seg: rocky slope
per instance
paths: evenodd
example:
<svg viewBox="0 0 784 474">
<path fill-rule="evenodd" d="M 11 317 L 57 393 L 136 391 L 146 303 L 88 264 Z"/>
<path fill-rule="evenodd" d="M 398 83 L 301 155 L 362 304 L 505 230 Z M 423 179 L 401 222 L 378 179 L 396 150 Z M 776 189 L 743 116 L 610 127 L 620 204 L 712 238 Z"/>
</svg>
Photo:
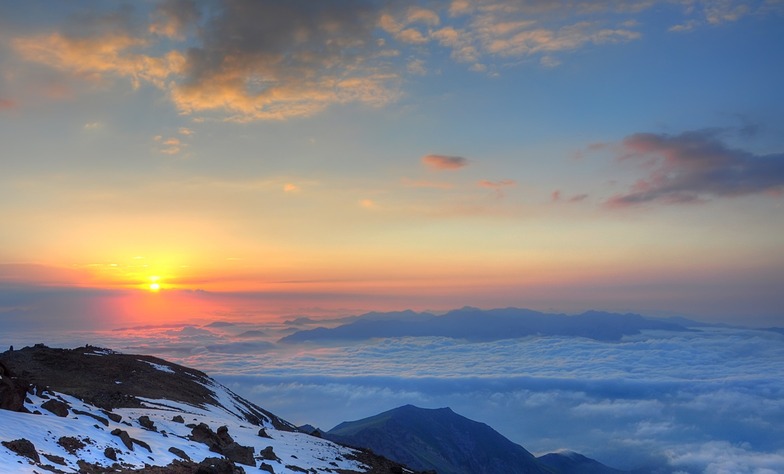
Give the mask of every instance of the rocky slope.
<svg viewBox="0 0 784 474">
<path fill-rule="evenodd" d="M 0 354 L 0 413 L 0 473 L 84 472 L 213 473 L 394 473 L 413 472 L 400 465 L 365 451 L 347 448 L 330 441 L 298 432 L 294 426 L 240 397 L 200 372 L 153 357 L 121 354 L 89 346 L 70 350 L 37 346 Z"/>
</svg>

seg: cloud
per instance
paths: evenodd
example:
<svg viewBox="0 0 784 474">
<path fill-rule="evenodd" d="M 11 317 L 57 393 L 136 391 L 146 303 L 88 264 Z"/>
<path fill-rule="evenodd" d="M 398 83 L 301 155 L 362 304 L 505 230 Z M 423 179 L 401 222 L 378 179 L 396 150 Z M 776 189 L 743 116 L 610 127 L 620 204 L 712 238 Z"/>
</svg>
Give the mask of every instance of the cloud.
<svg viewBox="0 0 784 474">
<path fill-rule="evenodd" d="M 452 183 L 434 181 L 422 180 L 416 180 L 408 178 L 403 178 L 401 182 L 403 186 L 411 188 L 421 188 L 444 189 L 451 189 L 455 187 Z"/>
<path fill-rule="evenodd" d="M 201 17 L 201 13 L 195 0 L 164 0 L 157 5 L 152 15 L 152 21 L 148 28 L 149 32 L 158 35 L 170 38 L 181 40 L 185 38 L 185 32 L 189 26 L 194 25 Z"/>
<path fill-rule="evenodd" d="M 12 109 L 16 107 L 17 105 L 15 101 L 8 99 L 7 99 L 0 97 L 0 111 L 7 109 Z"/>
<path fill-rule="evenodd" d="M 163 154 L 170 155 L 176 155 L 180 153 L 186 145 L 179 139 L 175 137 L 165 138 L 160 135 L 158 135 L 153 138 L 160 145 L 157 149 L 158 152 Z"/>
<path fill-rule="evenodd" d="M 513 187 L 517 184 L 515 180 L 509 179 L 505 179 L 497 181 L 483 180 L 479 181 L 478 184 L 481 187 L 492 189 L 498 198 L 504 197 L 504 193 L 503 189 L 509 187 Z"/>
<path fill-rule="evenodd" d="M 428 167 L 435 170 L 454 170 L 462 168 L 469 164 L 469 160 L 466 158 L 458 156 L 451 156 L 434 154 L 430 154 L 420 158 L 423 164 Z"/>
<path fill-rule="evenodd" d="M 287 348 L 260 338 L 249 341 L 240 337 L 243 330 L 258 329 L 276 339 L 286 325 L 271 322 L 203 331 L 185 325 L 173 328 L 166 325 L 122 331 L 74 332 L 31 327 L 39 333 L 14 334 L 12 327 L 0 334 L 0 347 L 53 340 L 70 347 L 88 343 L 116 348 L 124 352 L 156 354 L 185 365 L 200 368 L 259 405 L 295 423 L 311 423 L 326 430 L 345 420 L 368 416 L 408 403 L 431 408 L 451 406 L 456 412 L 489 425 L 530 450 L 544 452 L 570 448 L 618 468 L 660 467 L 662 472 L 781 472 L 782 453 L 779 440 L 784 436 L 784 383 L 779 375 L 784 348 L 782 335 L 764 331 L 724 328 L 704 328 L 700 331 L 673 334 L 643 333 L 612 344 L 575 337 L 536 337 L 480 343 L 440 338 L 399 338 L 368 341 L 358 344 Z"/>
<path fill-rule="evenodd" d="M 728 147 L 719 139 L 720 131 L 711 130 L 685 132 L 678 135 L 640 133 L 629 136 L 620 143 L 619 162 L 632 162 L 647 171 L 647 175 L 638 180 L 628 191 L 611 197 L 606 203 L 611 206 L 630 206 L 653 202 L 668 203 L 689 203 L 702 202 L 715 198 L 726 198 L 765 193 L 781 194 L 784 190 L 784 153 L 758 155 L 742 150 Z"/>
<path fill-rule="evenodd" d="M 181 114 L 194 115 L 193 120 L 281 120 L 315 115 L 336 104 L 360 104 L 371 107 L 384 106 L 400 98 L 405 74 L 419 75 L 437 70 L 426 63 L 445 49 L 454 61 L 467 64 L 468 69 L 493 75 L 528 58 L 541 67 L 555 67 L 563 62 L 562 56 L 585 48 L 638 41 L 642 38 L 642 13 L 666 2 L 653 0 L 570 2 L 511 2 L 494 0 L 410 3 L 349 0 L 315 3 L 305 0 L 220 0 L 209 3 L 186 0 L 164 0 L 152 3 L 151 11 L 135 4 L 100 13 L 74 13 L 57 28 L 13 38 L 10 43 L 14 51 L 26 61 L 42 64 L 61 72 L 76 85 L 81 81 L 104 86 L 127 79 L 135 89 L 149 84 L 161 90 Z M 763 15 L 784 9 L 770 2 L 752 6 L 740 1 L 683 2 L 682 15 L 674 20 L 671 30 L 678 31 L 729 22 L 755 14 Z"/>
<path fill-rule="evenodd" d="M 551 200 L 553 203 L 558 202 L 577 203 L 585 200 L 590 196 L 587 194 L 578 194 L 568 197 L 564 197 L 561 190 L 554 190 L 551 194 Z"/>
</svg>

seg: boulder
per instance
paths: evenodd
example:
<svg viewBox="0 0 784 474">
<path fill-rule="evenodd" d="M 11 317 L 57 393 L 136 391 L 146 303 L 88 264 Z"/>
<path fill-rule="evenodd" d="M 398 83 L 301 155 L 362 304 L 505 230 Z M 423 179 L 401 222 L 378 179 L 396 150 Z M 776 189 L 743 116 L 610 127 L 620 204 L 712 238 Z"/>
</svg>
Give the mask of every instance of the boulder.
<svg viewBox="0 0 784 474">
<path fill-rule="evenodd" d="M 265 463 L 261 463 L 260 468 L 260 469 L 268 472 L 272 474 L 275 474 L 274 468 L 270 465 Z"/>
<path fill-rule="evenodd" d="M 115 461 L 117 461 L 117 452 L 115 449 L 111 447 L 107 447 L 104 451 L 104 456 L 109 459 Z"/>
<path fill-rule="evenodd" d="M 54 399 L 50 399 L 43 403 L 41 407 L 60 417 L 67 417 L 69 413 L 70 406 L 66 403 L 59 400 Z"/>
<path fill-rule="evenodd" d="M 225 458 L 207 458 L 198 464 L 198 468 L 196 472 L 199 474 L 245 474 L 244 469 L 233 464 L 232 462 Z"/>
<path fill-rule="evenodd" d="M 192 431 L 189 439 L 207 445 L 211 451 L 225 456 L 232 461 L 242 464 L 255 467 L 254 452 L 253 448 L 241 445 L 235 442 L 228 432 L 228 428 L 224 426 L 219 427 L 217 433 L 213 431 L 206 423 L 201 423 L 192 427 Z"/>
<path fill-rule="evenodd" d="M 263 459 L 267 460 L 280 461 L 280 459 L 274 452 L 272 447 L 271 446 L 267 446 L 267 447 L 260 451 L 260 455 Z"/>
<path fill-rule="evenodd" d="M 157 431 L 157 429 L 154 424 L 154 422 L 152 422 L 148 416 L 144 415 L 144 416 L 139 417 L 138 421 L 141 426 L 146 429 L 153 431 Z"/>
<path fill-rule="evenodd" d="M 36 462 L 40 462 L 40 457 L 33 443 L 26 439 L 22 438 L 8 442 L 4 441 L 0 442 L 4 446 L 18 455 L 26 457 Z"/>
<path fill-rule="evenodd" d="M 182 459 L 190 461 L 190 457 L 182 450 L 178 448 L 174 447 L 169 447 L 168 451 Z"/>
<path fill-rule="evenodd" d="M 129 450 L 134 451 L 133 444 L 130 435 L 126 431 L 116 428 L 110 433 L 115 436 L 118 436 L 123 443 Z"/>
</svg>

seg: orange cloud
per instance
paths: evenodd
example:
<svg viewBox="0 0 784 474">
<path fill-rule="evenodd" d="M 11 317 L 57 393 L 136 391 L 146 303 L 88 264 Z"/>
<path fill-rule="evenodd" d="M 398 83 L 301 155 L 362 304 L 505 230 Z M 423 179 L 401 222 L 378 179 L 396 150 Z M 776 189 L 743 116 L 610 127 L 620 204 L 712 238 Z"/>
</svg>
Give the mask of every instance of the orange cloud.
<svg viewBox="0 0 784 474">
<path fill-rule="evenodd" d="M 7 109 L 11 109 L 16 107 L 16 102 L 8 99 L 0 98 L 0 110 Z"/>
<path fill-rule="evenodd" d="M 68 37 L 59 33 L 53 34 L 15 39 L 12 43 L 15 50 L 26 60 L 45 64 L 60 70 L 71 72 L 92 81 L 101 81 L 108 75 L 112 75 L 130 78 L 134 87 L 138 87 L 142 81 L 149 82 L 159 87 L 164 87 L 165 80 L 171 75 L 181 71 L 184 63 L 184 57 L 179 52 L 173 51 L 159 57 L 155 57 L 131 52 L 149 45 L 144 39 L 133 37 L 123 33 L 113 33 L 98 37 L 76 38 Z"/>
<path fill-rule="evenodd" d="M 463 168 L 469 164 L 469 160 L 463 157 L 457 156 L 452 156 L 433 154 L 429 154 L 421 158 L 422 163 L 428 167 L 435 170 L 453 170 Z"/>
</svg>

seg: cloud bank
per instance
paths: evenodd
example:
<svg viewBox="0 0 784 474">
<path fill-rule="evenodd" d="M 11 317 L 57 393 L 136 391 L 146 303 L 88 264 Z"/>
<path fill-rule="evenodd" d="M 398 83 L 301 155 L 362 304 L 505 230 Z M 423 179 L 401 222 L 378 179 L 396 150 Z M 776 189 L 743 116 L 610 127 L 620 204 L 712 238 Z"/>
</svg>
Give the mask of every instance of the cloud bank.
<svg viewBox="0 0 784 474">
<path fill-rule="evenodd" d="M 784 190 L 784 154 L 758 155 L 745 151 L 728 147 L 720 140 L 718 130 L 686 132 L 676 135 L 640 133 L 629 136 L 620 144 L 619 161 L 633 163 L 648 173 L 640 179 L 626 192 L 611 197 L 606 204 L 613 206 L 630 206 L 653 202 L 666 203 L 689 203 L 702 202 L 715 198 L 723 198 L 765 193 L 780 195 Z"/>
<path fill-rule="evenodd" d="M 363 418 L 407 403 L 433 408 L 448 406 L 467 417 L 487 423 L 512 440 L 537 453 L 565 448 L 575 450 L 618 468 L 650 467 L 658 472 L 778 472 L 784 469 L 784 457 L 778 440 L 784 438 L 784 384 L 779 361 L 784 359 L 784 335 L 768 331 L 707 327 L 697 332 L 647 332 L 612 343 L 572 337 L 532 337 L 471 344 L 444 338 L 392 338 L 345 345 L 287 347 L 259 339 L 251 341 L 241 335 L 249 330 L 262 331 L 273 340 L 291 329 L 284 323 L 236 323 L 229 325 L 143 327 L 120 331 L 49 334 L 1 334 L 0 343 L 20 345 L 34 341 L 106 345 L 125 352 L 148 353 L 204 370 L 244 396 L 295 423 L 311 423 L 326 430 L 344 420 Z"/>
</svg>

